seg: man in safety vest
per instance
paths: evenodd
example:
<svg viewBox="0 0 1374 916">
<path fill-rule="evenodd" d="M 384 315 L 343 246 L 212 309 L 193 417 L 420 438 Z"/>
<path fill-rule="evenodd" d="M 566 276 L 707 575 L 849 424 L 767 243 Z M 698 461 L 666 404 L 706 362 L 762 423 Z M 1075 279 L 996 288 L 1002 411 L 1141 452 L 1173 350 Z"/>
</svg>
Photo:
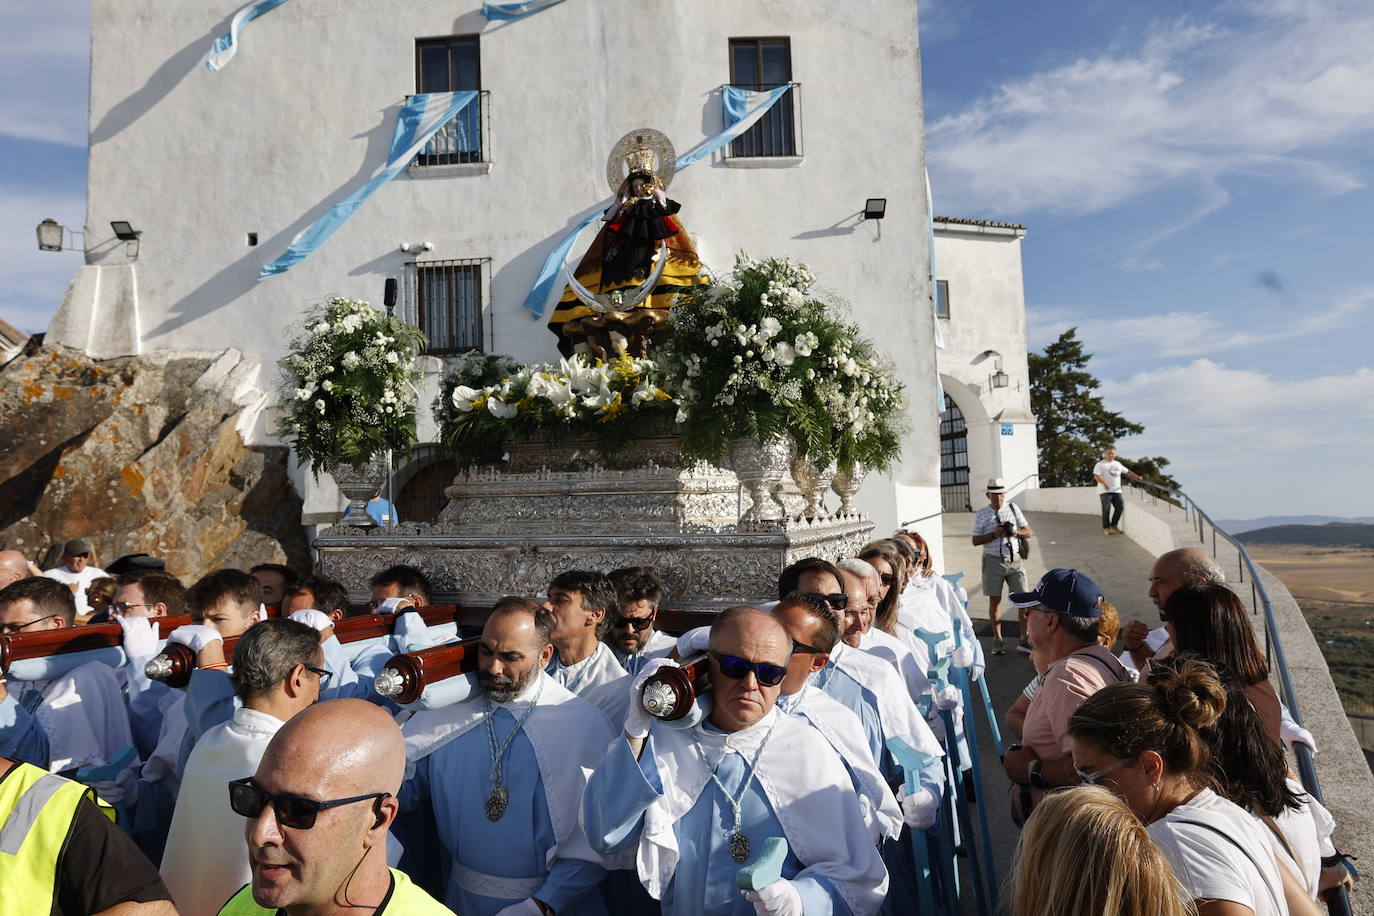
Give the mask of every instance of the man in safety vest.
<svg viewBox="0 0 1374 916">
<path fill-rule="evenodd" d="M 158 872 L 125 834 L 113 824 L 114 813 L 90 788 L 28 764 L 0 757 L 0 916 L 27 916 L 117 913 L 121 916 L 177 916 Z"/>
<path fill-rule="evenodd" d="M 252 880 L 221 908 L 219 916 L 267 916 L 280 910 L 288 914 L 367 910 L 379 916 L 453 916 L 448 909 L 387 864 L 386 836 L 398 810 L 397 798 L 407 762 L 402 731 L 383 709 L 367 701 L 349 698 L 321 702 L 297 714 L 277 731 L 264 753 L 255 775 L 229 784 L 228 801 L 235 812 L 246 818 L 245 830 Z"/>
</svg>

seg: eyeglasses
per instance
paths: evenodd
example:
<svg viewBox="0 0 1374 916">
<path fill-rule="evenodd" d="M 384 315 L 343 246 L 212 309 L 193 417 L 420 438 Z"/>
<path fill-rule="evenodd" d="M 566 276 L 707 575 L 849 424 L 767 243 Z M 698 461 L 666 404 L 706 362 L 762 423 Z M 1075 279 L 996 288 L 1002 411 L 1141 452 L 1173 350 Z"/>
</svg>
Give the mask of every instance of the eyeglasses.
<svg viewBox="0 0 1374 916">
<path fill-rule="evenodd" d="M 611 626 L 612 630 L 624 627 L 628 627 L 636 631 L 642 631 L 648 628 L 653 622 L 655 615 L 651 614 L 650 616 L 642 618 L 632 618 L 621 616 L 617 616 Z"/>
<path fill-rule="evenodd" d="M 331 671 L 315 667 L 304 665 L 305 670 L 313 673 L 317 675 L 319 679 L 319 686 L 322 691 L 333 675 Z"/>
<path fill-rule="evenodd" d="M 59 616 L 56 614 L 50 614 L 22 624 L 6 624 L 0 625 L 0 634 L 18 634 L 28 627 L 32 626 L 46 620 Z"/>
<path fill-rule="evenodd" d="M 801 642 L 793 638 L 792 643 L 792 654 L 804 653 L 807 654 L 826 654 L 818 648 Z"/>
<path fill-rule="evenodd" d="M 786 674 L 786 667 L 769 663 L 753 662 L 739 657 L 720 654 L 711 649 L 710 654 L 715 658 L 723 675 L 734 680 L 742 680 L 752 672 L 762 686 L 776 686 L 781 682 Z"/>
<path fill-rule="evenodd" d="M 1086 771 L 1075 765 L 1073 769 L 1083 784 L 1088 785 L 1096 785 L 1105 777 L 1135 762 L 1139 758 L 1134 757 L 1121 760 L 1114 764 L 1096 771 Z"/>
<path fill-rule="evenodd" d="M 884 574 L 880 572 L 879 576 L 881 583 L 885 586 L 890 586 L 894 584 L 896 580 L 896 576 L 890 573 Z"/>
<path fill-rule="evenodd" d="M 843 593 L 824 594 L 812 592 L 813 593 L 804 593 L 809 597 L 819 600 L 827 604 L 833 609 L 838 611 L 843 610 L 847 607 L 849 599 L 847 594 Z"/>
<path fill-rule="evenodd" d="M 381 816 L 380 801 L 392 795 L 388 791 L 339 799 L 320 801 L 289 793 L 270 794 L 254 783 L 254 777 L 245 777 L 228 783 L 231 809 L 239 816 L 256 819 L 270 802 L 272 806 L 278 823 L 285 827 L 304 830 L 314 827 L 319 812 L 331 808 L 377 798 L 376 813 Z"/>
<path fill-rule="evenodd" d="M 111 604 L 110 609 L 114 614 L 122 616 L 132 609 L 141 607 L 150 608 L 155 606 L 151 604 L 140 604 L 124 602 L 115 602 Z"/>
</svg>

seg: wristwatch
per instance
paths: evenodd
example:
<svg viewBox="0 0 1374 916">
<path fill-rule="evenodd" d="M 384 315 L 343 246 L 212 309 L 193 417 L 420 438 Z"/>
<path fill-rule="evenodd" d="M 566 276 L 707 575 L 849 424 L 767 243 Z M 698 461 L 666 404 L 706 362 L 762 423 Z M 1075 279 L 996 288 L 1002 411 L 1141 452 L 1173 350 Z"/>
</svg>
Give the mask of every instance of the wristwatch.
<svg viewBox="0 0 1374 916">
<path fill-rule="evenodd" d="M 1035 789 L 1043 791 L 1048 790 L 1050 786 L 1043 774 L 1043 759 L 1036 758 L 1029 763 L 1027 769 L 1027 779 L 1030 786 Z"/>
</svg>

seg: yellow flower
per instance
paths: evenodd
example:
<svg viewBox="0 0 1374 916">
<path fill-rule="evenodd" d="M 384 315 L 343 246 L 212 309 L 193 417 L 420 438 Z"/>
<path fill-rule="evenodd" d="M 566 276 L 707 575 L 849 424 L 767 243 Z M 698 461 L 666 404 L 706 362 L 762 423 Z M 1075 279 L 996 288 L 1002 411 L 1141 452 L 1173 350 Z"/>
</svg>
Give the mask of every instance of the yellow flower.
<svg viewBox="0 0 1374 916">
<path fill-rule="evenodd" d="M 518 410 L 529 410 L 533 405 L 536 400 L 532 397 L 527 395 L 516 402 L 515 405 Z"/>
</svg>

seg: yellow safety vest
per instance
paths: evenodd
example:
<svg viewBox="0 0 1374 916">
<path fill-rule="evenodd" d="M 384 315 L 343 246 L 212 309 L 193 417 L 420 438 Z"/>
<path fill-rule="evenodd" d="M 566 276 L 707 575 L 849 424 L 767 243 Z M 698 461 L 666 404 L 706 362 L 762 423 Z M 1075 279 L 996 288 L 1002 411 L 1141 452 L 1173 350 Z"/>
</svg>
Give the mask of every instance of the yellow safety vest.
<svg viewBox="0 0 1374 916">
<path fill-rule="evenodd" d="M 422 889 L 414 885 L 404 873 L 393 868 L 390 872 L 394 882 L 392 893 L 385 907 L 376 911 L 377 916 L 455 916 L 451 910 L 437 901 Z M 272 916 L 276 911 L 262 907 L 255 902 L 252 895 L 252 885 L 248 884 L 239 890 L 219 911 L 219 916 Z"/>
<path fill-rule="evenodd" d="M 26 763 L 20 763 L 0 781 L 0 889 L 0 916 L 50 912 L 54 898 L 59 861 L 81 799 L 88 796 L 113 821 L 114 810 L 98 799 L 90 788 Z"/>
</svg>

